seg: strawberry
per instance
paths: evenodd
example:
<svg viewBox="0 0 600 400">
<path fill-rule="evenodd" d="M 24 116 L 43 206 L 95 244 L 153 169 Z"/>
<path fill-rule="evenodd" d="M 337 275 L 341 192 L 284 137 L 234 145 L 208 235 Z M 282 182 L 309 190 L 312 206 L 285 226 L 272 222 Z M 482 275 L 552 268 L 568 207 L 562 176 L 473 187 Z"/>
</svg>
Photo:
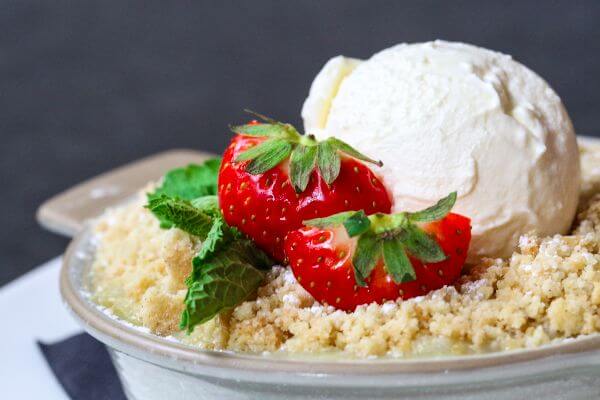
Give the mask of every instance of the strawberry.
<svg viewBox="0 0 600 400">
<path fill-rule="evenodd" d="M 330 217 L 305 221 L 307 226 L 289 233 L 284 244 L 286 254 L 294 274 L 300 284 L 318 301 L 346 311 L 353 311 L 358 305 L 376 302 L 381 304 L 389 300 L 419 296 L 452 283 L 459 277 L 466 258 L 471 236 L 470 220 L 466 217 L 449 212 L 457 196 L 453 193 L 432 207 L 416 213 L 382 214 L 367 216 L 361 211 L 344 212 Z"/>
<path fill-rule="evenodd" d="M 389 212 L 391 208 L 390 196 L 381 181 L 362 161 L 381 164 L 361 154 L 347 144 L 334 138 L 319 142 L 313 136 L 301 135 L 291 126 L 261 116 L 266 123 L 253 122 L 249 124 L 231 128 L 237 133 L 224 153 L 218 179 L 218 190 L 219 204 L 226 222 L 242 231 L 278 262 L 285 261 L 283 246 L 284 239 L 288 232 L 302 227 L 304 220 L 321 217 L 348 210 L 361 209 L 366 213 Z"/>
</svg>

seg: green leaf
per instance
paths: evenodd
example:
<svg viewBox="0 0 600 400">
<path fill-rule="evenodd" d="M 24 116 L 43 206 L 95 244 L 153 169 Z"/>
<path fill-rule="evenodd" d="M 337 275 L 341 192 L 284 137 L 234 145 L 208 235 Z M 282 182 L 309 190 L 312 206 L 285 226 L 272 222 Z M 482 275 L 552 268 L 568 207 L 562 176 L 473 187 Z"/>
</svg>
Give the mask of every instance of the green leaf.
<svg viewBox="0 0 600 400">
<path fill-rule="evenodd" d="M 382 161 L 379 161 L 372 159 L 361 153 L 348 144 L 334 137 L 330 137 L 327 141 L 331 143 L 334 148 L 355 158 L 360 160 L 381 166 L 383 165 Z"/>
<path fill-rule="evenodd" d="M 359 211 L 347 211 L 328 216 L 328 217 L 305 220 L 303 222 L 304 225 L 317 228 L 326 228 L 341 225 L 349 218 Z"/>
<path fill-rule="evenodd" d="M 270 139 L 262 143 L 243 152 L 236 158 L 236 162 L 240 161 L 253 160 L 246 166 L 246 171 L 254 175 L 261 174 L 273 168 L 290 155 L 293 147 L 289 142 L 283 139 Z"/>
<path fill-rule="evenodd" d="M 266 123 L 262 124 L 249 124 L 238 126 L 234 126 L 229 129 L 235 133 L 251 136 L 266 137 L 286 136 L 288 132 L 286 128 L 283 124 L 269 124 Z"/>
<path fill-rule="evenodd" d="M 430 222 L 442 219 L 448 214 L 454 205 L 456 201 L 457 197 L 457 192 L 452 192 L 446 197 L 441 199 L 434 205 L 421 211 L 416 212 L 408 214 L 411 221 L 416 222 Z"/>
<path fill-rule="evenodd" d="M 416 278 L 416 274 L 410 261 L 406 254 L 404 246 L 398 238 L 394 238 L 390 240 L 384 240 L 383 245 L 383 255 L 386 268 L 388 272 L 396 283 L 403 283 L 415 280 Z"/>
<path fill-rule="evenodd" d="M 211 216 L 220 216 L 221 213 L 218 202 L 218 197 L 213 195 L 209 196 L 205 196 L 194 199 L 191 202 L 192 206 L 196 207 L 203 212 Z"/>
<path fill-rule="evenodd" d="M 236 229 L 226 224 L 219 209 L 216 195 L 219 160 L 210 160 L 202 165 L 173 170 L 166 175 L 161 186 L 154 192 L 148 194 L 148 207 L 161 222 L 161 226 L 168 227 L 175 226 L 203 240 L 202 247 L 192 263 L 192 272 L 186 280 L 188 291 L 185 301 L 185 310 L 182 315 L 180 327 L 191 333 L 195 325 L 208 321 L 219 313 L 232 308 L 253 294 L 264 278 L 264 272 L 260 269 L 267 269 L 274 265 L 272 261 L 248 239 Z"/>
<path fill-rule="evenodd" d="M 369 230 L 371 223 L 369 219 L 366 215 L 363 210 L 359 210 L 361 211 L 356 212 L 344 221 L 343 224 L 347 232 L 350 237 L 354 237 L 362 234 Z"/>
<path fill-rule="evenodd" d="M 160 187 L 148 195 L 150 197 L 158 197 L 163 194 L 171 197 L 189 200 L 204 196 L 217 194 L 217 181 L 220 164 L 220 159 L 215 159 L 206 160 L 202 165 L 192 164 L 184 168 L 180 168 L 169 171 L 165 176 Z"/>
<path fill-rule="evenodd" d="M 319 142 L 317 149 L 317 163 L 320 173 L 324 180 L 329 185 L 331 185 L 339 175 L 341 163 L 340 157 L 337 151 L 330 141 Z"/>
<path fill-rule="evenodd" d="M 235 162 L 241 162 L 255 159 L 271 152 L 284 144 L 286 140 L 280 139 L 269 139 L 260 143 L 255 146 L 249 148 L 240 154 L 236 157 Z"/>
<path fill-rule="evenodd" d="M 366 280 L 370 275 L 372 271 L 381 257 L 382 247 L 382 243 L 374 234 L 366 233 L 359 237 L 353 260 L 353 264 L 356 282 L 360 286 L 366 286 Z"/>
<path fill-rule="evenodd" d="M 306 188 L 308 184 L 310 176 L 315 166 L 317 154 L 317 150 L 316 146 L 309 146 L 299 145 L 291 152 L 290 163 L 290 179 L 297 193 L 303 192 Z"/>
<path fill-rule="evenodd" d="M 259 113 L 252 110 L 246 109 L 244 109 L 244 112 L 248 113 L 258 118 L 259 119 L 272 124 L 279 124 L 283 125 L 281 122 L 277 121 L 276 120 L 265 115 Z"/>
<path fill-rule="evenodd" d="M 200 250 L 197 256 L 200 260 L 204 260 L 210 255 L 216 252 L 220 247 L 220 246 L 228 241 L 226 237 L 227 233 L 226 231 L 228 227 L 221 216 L 213 218 L 213 223 L 210 229 L 207 234 L 205 239 L 202 243 Z"/>
<path fill-rule="evenodd" d="M 348 211 L 335 214 L 322 218 L 317 218 L 303 221 L 303 225 L 324 229 L 322 228 L 334 227 L 343 224 L 347 232 L 350 237 L 354 237 L 362 234 L 369 230 L 371 222 L 362 209 L 358 211 Z"/>
<path fill-rule="evenodd" d="M 159 197 L 153 197 L 150 199 L 147 207 L 156 215 L 161 222 L 161 226 L 166 227 L 176 227 L 193 235 L 197 236 L 203 240 L 207 235 L 210 230 L 212 225 L 212 221 L 211 217 L 192 205 L 189 201 L 176 199 L 167 196 L 163 194 Z"/>
<path fill-rule="evenodd" d="M 236 229 L 227 225 L 221 216 L 215 216 L 213 220 L 213 224 L 198 254 L 192 261 L 192 271 L 186 282 L 188 289 L 185 300 L 185 309 L 181 317 L 180 328 L 185 329 L 190 333 L 196 325 L 206 322 L 220 313 L 236 306 L 254 293 L 264 278 L 264 273 L 260 270 L 266 270 L 274 264 L 265 253 L 258 249 L 252 241 L 246 238 Z"/>
<path fill-rule="evenodd" d="M 184 168 L 179 168 L 169 171 L 162 180 L 162 184 L 153 192 L 147 194 L 148 202 L 161 197 L 165 196 L 177 199 L 190 200 L 201 197 L 216 195 L 217 191 L 217 185 L 218 173 L 220 166 L 220 159 L 210 159 L 200 165 L 192 164 Z M 155 213 L 161 224 L 161 228 L 171 228 L 173 224 Z"/>
<path fill-rule="evenodd" d="M 404 229 L 404 234 L 400 238 L 408 251 L 415 257 L 424 262 L 428 263 L 439 262 L 445 260 L 446 256 L 436 240 L 435 240 L 426 233 L 417 227 L 409 223 Z"/>
<path fill-rule="evenodd" d="M 194 268 L 195 276 L 189 282 L 189 288 L 185 300 L 185 309 L 182 315 L 180 327 L 191 333 L 195 325 L 209 321 L 221 312 L 232 309 L 253 295 L 264 279 L 265 273 L 254 267 L 255 257 L 252 253 L 248 253 L 248 244 L 238 241 L 212 254 L 205 259 L 197 262 L 198 266 Z"/>
<path fill-rule="evenodd" d="M 283 123 L 264 115 L 251 110 L 245 109 L 244 111 L 271 125 L 276 125 L 281 128 L 277 134 L 290 140 L 294 142 L 298 142 L 301 136 L 294 126 L 288 123 Z"/>
</svg>

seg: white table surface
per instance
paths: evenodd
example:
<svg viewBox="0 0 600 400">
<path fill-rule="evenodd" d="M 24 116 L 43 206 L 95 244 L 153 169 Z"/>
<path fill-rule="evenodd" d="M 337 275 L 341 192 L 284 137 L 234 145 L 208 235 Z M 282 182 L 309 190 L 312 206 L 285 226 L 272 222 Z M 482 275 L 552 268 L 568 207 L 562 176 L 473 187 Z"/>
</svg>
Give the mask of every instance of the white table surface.
<svg viewBox="0 0 600 400">
<path fill-rule="evenodd" d="M 0 385 L 3 399 L 23 399 L 68 400 L 67 396 L 46 363 L 35 341 L 50 342 L 58 341 L 81 331 L 74 320 L 63 306 L 59 295 L 58 283 L 61 258 L 57 257 L 19 278 L 0 288 L 0 315 L 3 321 L 0 333 Z"/>
</svg>

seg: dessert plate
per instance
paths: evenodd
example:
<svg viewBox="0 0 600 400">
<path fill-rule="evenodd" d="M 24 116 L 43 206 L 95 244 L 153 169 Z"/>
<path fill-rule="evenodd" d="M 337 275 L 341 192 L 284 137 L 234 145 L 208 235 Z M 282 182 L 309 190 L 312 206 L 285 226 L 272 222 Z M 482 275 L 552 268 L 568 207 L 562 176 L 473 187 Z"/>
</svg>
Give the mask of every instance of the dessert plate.
<svg viewBox="0 0 600 400">
<path fill-rule="evenodd" d="M 141 161 L 96 178 L 52 199 L 41 207 L 38 213 L 40 223 L 53 231 L 76 235 L 66 251 L 60 281 L 60 289 L 67 307 L 86 331 L 107 345 L 127 394 L 130 399 L 303 399 L 307 398 L 330 399 L 394 399 L 417 398 L 473 399 L 562 398 L 595 399 L 600 397 L 600 339 L 598 335 L 563 341 L 534 349 L 476 355 L 410 359 L 383 359 L 357 360 L 335 355 L 293 357 L 280 354 L 246 354 L 201 350 L 155 335 L 110 316 L 90 300 L 87 279 L 95 251 L 92 232 L 83 221 L 100 214 L 104 208 L 125 200 L 147 182 L 157 179 L 170 168 L 204 160 L 207 154 L 190 151 L 171 151 Z M 600 143 L 586 138 L 587 143 Z"/>
</svg>

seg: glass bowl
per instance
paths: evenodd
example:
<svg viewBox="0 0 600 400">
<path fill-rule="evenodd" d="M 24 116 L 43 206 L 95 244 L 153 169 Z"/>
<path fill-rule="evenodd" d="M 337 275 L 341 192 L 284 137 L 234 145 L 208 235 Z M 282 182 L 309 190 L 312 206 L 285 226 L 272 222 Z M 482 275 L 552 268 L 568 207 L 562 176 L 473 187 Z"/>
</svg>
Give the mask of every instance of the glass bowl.
<svg viewBox="0 0 600 400">
<path fill-rule="evenodd" d="M 413 398 L 476 399 L 557 398 L 600 399 L 600 335 L 572 339 L 534 349 L 465 356 L 447 356 L 413 359 L 325 359 L 308 355 L 302 356 L 260 355 L 202 350 L 154 335 L 111 316 L 90 300 L 88 278 L 95 251 L 93 236 L 89 227 L 74 238 L 66 252 L 60 278 L 61 293 L 66 305 L 85 330 L 107 346 L 129 399 L 233 399 L 307 399 L 406 399 Z"/>
</svg>

